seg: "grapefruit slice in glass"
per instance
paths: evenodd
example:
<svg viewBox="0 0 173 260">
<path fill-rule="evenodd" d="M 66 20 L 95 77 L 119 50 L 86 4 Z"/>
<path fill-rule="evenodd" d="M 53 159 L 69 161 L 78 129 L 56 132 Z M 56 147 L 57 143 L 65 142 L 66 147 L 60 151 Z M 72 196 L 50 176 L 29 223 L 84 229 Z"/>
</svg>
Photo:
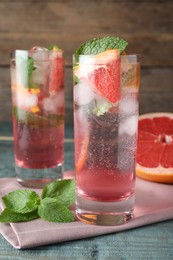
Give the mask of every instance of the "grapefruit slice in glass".
<svg viewBox="0 0 173 260">
<path fill-rule="evenodd" d="M 120 100 L 120 92 L 121 94 L 120 85 L 120 53 L 119 49 L 115 49 L 113 50 L 108 50 L 104 52 L 98 54 L 94 56 L 92 55 L 85 55 L 87 56 L 82 55 L 80 56 L 79 65 L 75 67 L 74 72 L 75 76 L 81 80 L 85 81 L 90 84 L 94 91 L 99 94 L 110 102 L 115 103 Z"/>
<path fill-rule="evenodd" d="M 79 147 L 78 150 L 76 146 L 75 162 L 75 168 L 77 173 L 81 173 L 80 172 L 83 168 L 85 164 L 87 156 L 88 149 L 89 143 L 89 128 L 85 133 L 84 137 L 82 138 L 84 139 L 78 140 L 79 144 L 78 143 Z"/>
<path fill-rule="evenodd" d="M 57 56 L 51 61 L 51 65 L 49 81 L 49 91 L 52 92 L 56 92 L 60 91 L 61 87 L 62 89 L 64 85 L 64 62 L 63 58 Z"/>
<path fill-rule="evenodd" d="M 136 175 L 146 180 L 164 183 L 173 183 L 173 113 L 151 113 L 149 114 L 144 114 L 139 117 L 138 132 L 138 143 L 136 163 Z"/>
</svg>

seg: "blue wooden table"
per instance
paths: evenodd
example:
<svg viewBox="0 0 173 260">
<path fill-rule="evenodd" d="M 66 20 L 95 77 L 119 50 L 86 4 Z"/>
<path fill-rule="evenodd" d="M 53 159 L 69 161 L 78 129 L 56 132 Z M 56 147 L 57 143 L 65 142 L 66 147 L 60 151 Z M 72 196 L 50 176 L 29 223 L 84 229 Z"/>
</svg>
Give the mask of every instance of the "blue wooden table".
<svg viewBox="0 0 173 260">
<path fill-rule="evenodd" d="M 11 259 L 16 260 L 36 259 L 40 260 L 51 259 L 61 259 L 66 260 L 70 259 L 93 260 L 118 260 L 122 259 L 133 260 L 137 259 L 138 260 L 142 259 L 147 260 L 160 259 L 164 260 L 173 259 L 173 220 L 154 224 L 148 226 L 142 227 L 127 231 L 121 232 L 114 234 L 105 235 L 92 238 L 73 241 L 39 247 L 33 249 L 21 250 L 15 250 L 0 234 L 0 259 L 5 260 Z M 13 153 L 13 144 L 11 124 L 4 123 L 0 125 L 0 178 L 5 177 L 11 177 L 15 176 L 14 170 Z M 73 169 L 73 128 L 68 126 L 66 128 L 65 157 L 65 170 Z"/>
</svg>

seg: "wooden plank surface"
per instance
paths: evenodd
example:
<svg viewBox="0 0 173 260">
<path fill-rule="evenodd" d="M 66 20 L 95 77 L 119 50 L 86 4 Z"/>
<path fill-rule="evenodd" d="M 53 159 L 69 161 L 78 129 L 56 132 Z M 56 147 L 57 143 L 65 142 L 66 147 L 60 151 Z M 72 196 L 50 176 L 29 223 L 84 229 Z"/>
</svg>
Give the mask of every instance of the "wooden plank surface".
<svg viewBox="0 0 173 260">
<path fill-rule="evenodd" d="M 159 111 L 162 112 L 166 111 L 173 112 L 173 88 L 172 84 L 173 80 L 173 68 L 141 68 L 141 77 L 140 100 L 140 113 L 157 112 Z M 11 102 L 10 79 L 10 72 L 8 67 L 4 68 L 1 68 L 1 72 L 0 77 L 1 77 L 0 86 L 0 121 L 7 121 L 7 122 L 11 120 Z M 66 97 L 66 122 L 72 124 L 73 122 L 73 93 L 72 72 L 72 68 L 68 67 L 70 68 L 66 68 L 65 75 Z"/>
<path fill-rule="evenodd" d="M 9 51 L 13 49 L 28 49 L 36 45 L 47 46 L 52 43 L 58 43 L 64 49 L 66 57 L 67 64 L 71 64 L 72 61 L 71 56 L 81 43 L 94 37 L 109 35 L 117 35 L 126 39 L 129 43 L 128 52 L 142 53 L 142 65 L 149 66 L 173 66 L 173 50 L 172 46 L 173 38 L 173 1 L 168 0 L 162 1 L 148 1 L 144 0 L 139 2 L 134 0 L 115 1 L 105 0 L 99 1 L 95 0 L 81 1 L 77 0 L 57 1 L 49 0 L 51 1 L 11 1 L 8 0 L 0 2 L 0 65 L 9 64 Z"/>
</svg>

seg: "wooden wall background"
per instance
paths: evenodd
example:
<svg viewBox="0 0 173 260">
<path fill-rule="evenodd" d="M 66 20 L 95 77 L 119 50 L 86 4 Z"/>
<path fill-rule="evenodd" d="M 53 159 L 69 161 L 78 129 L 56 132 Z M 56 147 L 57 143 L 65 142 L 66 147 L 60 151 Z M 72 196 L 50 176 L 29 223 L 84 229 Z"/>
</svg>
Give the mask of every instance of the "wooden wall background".
<svg viewBox="0 0 173 260">
<path fill-rule="evenodd" d="M 173 112 L 173 0 L 143 0 L 139 1 L 135 0 L 67 0 L 59 1 L 53 0 L 0 0 L 0 121 L 8 122 L 11 121 L 11 103 L 9 63 L 9 52 L 13 49 L 28 49 L 35 45 L 48 46 L 52 43 L 56 43 L 64 49 L 66 61 L 66 123 L 73 123 L 72 88 L 72 61 L 71 57 L 77 47 L 83 42 L 94 37 L 114 35 L 124 38 L 129 42 L 128 52 L 140 53 L 142 56 L 140 103 L 140 113 L 159 111 L 168 111 Z"/>
</svg>

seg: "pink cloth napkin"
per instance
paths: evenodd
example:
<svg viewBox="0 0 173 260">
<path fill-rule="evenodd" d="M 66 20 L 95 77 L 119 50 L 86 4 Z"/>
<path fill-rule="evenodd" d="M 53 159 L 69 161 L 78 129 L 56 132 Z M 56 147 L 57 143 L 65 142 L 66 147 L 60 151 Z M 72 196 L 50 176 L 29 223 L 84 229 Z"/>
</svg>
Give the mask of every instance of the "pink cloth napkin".
<svg viewBox="0 0 173 260">
<path fill-rule="evenodd" d="M 17 249 L 34 247 L 38 246 L 85 238 L 122 231 L 166 220 L 173 219 L 173 185 L 160 184 L 146 181 L 137 178 L 136 185 L 136 192 L 135 215 L 134 219 L 124 225 L 107 227 L 109 226 L 95 226 L 86 224 L 80 221 L 76 221 L 71 223 L 52 223 L 37 219 L 29 222 L 0 224 L 0 232 L 11 245 Z M 21 188 L 23 188 L 17 183 L 15 178 L 2 178 L 0 181 L 0 195 L 1 197 L 11 191 Z M 65 178 L 72 178 L 74 174 L 73 170 L 65 173 Z M 1 199 L 0 201 L 0 209 L 4 207 Z"/>
</svg>

